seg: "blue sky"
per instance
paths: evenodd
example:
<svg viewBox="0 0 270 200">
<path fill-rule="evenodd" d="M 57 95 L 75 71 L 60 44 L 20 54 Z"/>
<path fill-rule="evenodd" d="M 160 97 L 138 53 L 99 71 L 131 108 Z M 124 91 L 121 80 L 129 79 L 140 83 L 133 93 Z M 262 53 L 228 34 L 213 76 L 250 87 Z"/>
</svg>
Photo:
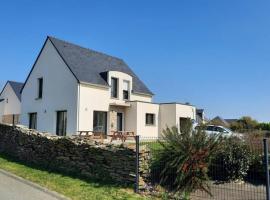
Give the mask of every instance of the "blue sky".
<svg viewBox="0 0 270 200">
<path fill-rule="evenodd" d="M 56 0 L 36 1 L 9 1 L 1 2 L 0 13 L 0 86 L 3 86 L 6 80 L 24 81 L 47 35 L 51 35 L 71 42 L 116 56 L 124 59 L 155 94 L 155 102 L 168 102 L 175 101 L 192 103 L 198 107 L 206 109 L 206 113 L 210 118 L 218 115 L 228 118 L 234 118 L 244 115 L 249 115 L 261 121 L 270 121 L 270 16 L 270 1 L 264 0 L 182 0 L 172 1 L 130 0 L 64 1 Z"/>
</svg>

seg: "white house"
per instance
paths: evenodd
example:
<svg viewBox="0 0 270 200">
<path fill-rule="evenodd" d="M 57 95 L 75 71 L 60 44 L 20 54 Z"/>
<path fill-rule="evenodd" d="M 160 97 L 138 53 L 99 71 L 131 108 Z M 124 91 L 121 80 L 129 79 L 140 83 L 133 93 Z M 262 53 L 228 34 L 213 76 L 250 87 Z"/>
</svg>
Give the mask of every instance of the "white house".
<svg viewBox="0 0 270 200">
<path fill-rule="evenodd" d="M 116 130 L 121 131 L 134 131 L 136 134 L 149 137 L 157 137 L 167 125 L 180 127 L 186 118 L 196 119 L 196 109 L 194 106 L 175 103 L 162 104 L 152 103 L 153 94 L 128 66 L 122 59 L 117 58 L 48 36 L 25 82 L 22 92 L 22 111 L 21 120 L 22 124 L 38 130 L 53 133 L 59 135 L 69 135 L 74 134 L 78 131 L 94 131 L 103 132 L 106 134 Z"/>
<path fill-rule="evenodd" d="M 19 116 L 21 112 L 21 94 L 20 92 L 22 88 L 23 84 L 23 83 L 16 82 L 12 81 L 7 81 L 0 94 L 0 123 L 7 123 L 11 124 L 13 123 L 17 124 L 19 121 Z"/>
</svg>

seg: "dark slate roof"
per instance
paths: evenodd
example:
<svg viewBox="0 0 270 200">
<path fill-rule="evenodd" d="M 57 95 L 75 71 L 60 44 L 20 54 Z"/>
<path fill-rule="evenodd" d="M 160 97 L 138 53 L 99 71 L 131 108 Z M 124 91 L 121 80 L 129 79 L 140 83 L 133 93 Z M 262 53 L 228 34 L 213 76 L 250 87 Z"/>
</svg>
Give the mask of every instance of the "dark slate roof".
<svg viewBox="0 0 270 200">
<path fill-rule="evenodd" d="M 210 121 L 219 121 L 223 123 L 224 125 L 229 126 L 229 123 L 221 117 L 219 116 L 218 116 L 214 118 Z"/>
<path fill-rule="evenodd" d="M 20 92 L 24 84 L 25 83 L 16 82 L 12 81 L 8 81 L 8 82 L 11 86 L 19 100 L 21 101 L 21 93 Z"/>
<path fill-rule="evenodd" d="M 58 52 L 79 82 L 108 86 L 107 82 L 104 78 L 104 73 L 110 71 L 119 71 L 131 75 L 133 78 L 133 92 L 146 94 L 153 95 L 153 94 L 139 78 L 135 74 L 123 60 L 115 57 L 111 56 L 73 44 L 53 37 L 48 37 Z"/>
<path fill-rule="evenodd" d="M 20 92 L 24 84 L 24 83 L 12 81 L 7 81 L 7 82 L 3 88 L 0 94 L 1 95 L 4 90 L 4 89 L 8 83 L 9 83 L 11 87 L 20 101 L 21 101 L 21 94 Z"/>
<path fill-rule="evenodd" d="M 225 121 L 226 121 L 230 124 L 231 124 L 238 121 L 238 119 L 225 119 Z"/>
</svg>

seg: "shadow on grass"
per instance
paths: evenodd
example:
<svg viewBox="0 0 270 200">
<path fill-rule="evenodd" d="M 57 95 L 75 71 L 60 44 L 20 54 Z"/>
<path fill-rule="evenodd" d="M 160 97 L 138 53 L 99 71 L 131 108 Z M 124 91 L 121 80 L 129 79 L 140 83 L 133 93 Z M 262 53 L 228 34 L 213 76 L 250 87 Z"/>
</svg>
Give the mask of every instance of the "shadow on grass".
<svg viewBox="0 0 270 200">
<path fill-rule="evenodd" d="M 107 181 L 101 180 L 95 177 L 89 178 L 84 177 L 84 176 L 73 173 L 61 172 L 60 170 L 54 169 L 49 169 L 42 166 L 29 163 L 22 161 L 14 157 L 9 155 L 2 152 L 0 154 L 0 158 L 2 158 L 10 162 L 22 165 L 26 167 L 31 168 L 35 170 L 43 171 L 44 172 L 51 173 L 62 176 L 63 177 L 67 177 L 75 179 L 78 179 L 85 182 L 86 183 L 96 188 L 105 187 L 125 188 L 129 188 L 130 190 L 133 186 L 132 185 L 120 184 L 112 181 L 106 180 Z"/>
</svg>

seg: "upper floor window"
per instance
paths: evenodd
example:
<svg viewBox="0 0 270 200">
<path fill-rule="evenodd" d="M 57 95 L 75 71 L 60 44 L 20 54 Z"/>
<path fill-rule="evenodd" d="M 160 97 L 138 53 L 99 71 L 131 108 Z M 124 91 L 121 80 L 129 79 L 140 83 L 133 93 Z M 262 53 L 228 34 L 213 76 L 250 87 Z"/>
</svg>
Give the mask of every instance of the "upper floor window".
<svg viewBox="0 0 270 200">
<path fill-rule="evenodd" d="M 111 97 L 116 98 L 118 98 L 118 79 L 113 77 L 111 79 Z"/>
<path fill-rule="evenodd" d="M 150 113 L 146 113 L 146 125 L 155 125 L 155 114 Z"/>
<path fill-rule="evenodd" d="M 38 78 L 38 99 L 41 99 L 43 95 L 43 78 Z"/>
<path fill-rule="evenodd" d="M 125 100 L 129 100 L 129 92 L 130 88 L 129 90 L 130 86 L 129 81 L 124 80 L 123 83 L 123 99 Z"/>
</svg>

